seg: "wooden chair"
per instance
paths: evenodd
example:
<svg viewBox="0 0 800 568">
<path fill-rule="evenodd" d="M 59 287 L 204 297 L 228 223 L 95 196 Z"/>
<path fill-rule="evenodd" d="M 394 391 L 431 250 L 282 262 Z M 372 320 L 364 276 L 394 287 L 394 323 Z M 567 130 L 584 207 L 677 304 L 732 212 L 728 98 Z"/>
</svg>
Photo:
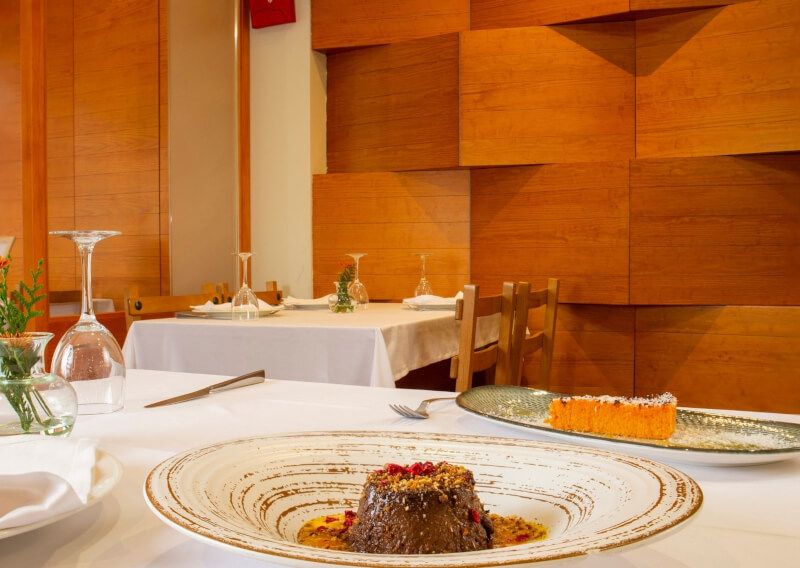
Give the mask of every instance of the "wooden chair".
<svg viewBox="0 0 800 568">
<path fill-rule="evenodd" d="M 479 287 L 475 285 L 466 285 L 463 292 L 464 297 L 456 302 L 455 319 L 462 321 L 461 326 L 458 355 L 451 359 L 450 376 L 456 379 L 455 392 L 462 392 L 471 388 L 473 373 L 486 370 L 495 367 L 495 381 L 508 382 L 511 369 L 511 335 L 513 328 L 513 320 L 516 284 L 505 281 L 501 295 L 479 297 Z M 476 349 L 476 338 L 478 318 L 491 316 L 500 313 L 500 323 L 498 341 L 488 346 Z"/>
<path fill-rule="evenodd" d="M 276 281 L 267 281 L 266 286 L 264 291 L 254 291 L 258 298 L 272 305 L 280 304 L 283 298 L 282 291 L 278 289 Z M 227 283 L 218 283 L 215 288 L 215 297 L 222 303 L 227 302 L 231 302 L 235 291 L 231 292 Z"/>
<path fill-rule="evenodd" d="M 507 376 L 511 382 L 506 383 L 496 378 L 495 384 L 511 384 L 517 385 L 521 383 L 524 359 L 537 351 L 541 349 L 540 372 L 539 377 L 541 389 L 549 390 L 550 386 L 549 377 L 552 363 L 559 292 L 559 279 L 549 278 L 547 288 L 531 291 L 529 283 L 523 282 L 517 283 L 515 298 L 514 315 L 514 322 L 511 339 L 510 367 L 511 371 Z M 544 324 L 542 330 L 531 334 L 528 329 L 529 317 L 529 310 L 537 308 L 545 305 Z M 500 378 L 505 379 L 506 375 Z"/>
<path fill-rule="evenodd" d="M 82 302 L 82 290 L 50 290 L 48 293 L 49 303 L 67 303 Z"/>
<path fill-rule="evenodd" d="M 142 319 L 142 316 L 167 315 L 180 311 L 188 311 L 192 305 L 200 305 L 209 301 L 219 303 L 218 297 L 216 299 L 214 286 L 210 284 L 203 284 L 203 293 L 191 295 L 171 296 L 141 296 L 138 287 L 132 287 L 127 290 L 124 298 L 123 309 L 125 313 L 126 327 L 130 328 L 133 322 Z"/>
</svg>

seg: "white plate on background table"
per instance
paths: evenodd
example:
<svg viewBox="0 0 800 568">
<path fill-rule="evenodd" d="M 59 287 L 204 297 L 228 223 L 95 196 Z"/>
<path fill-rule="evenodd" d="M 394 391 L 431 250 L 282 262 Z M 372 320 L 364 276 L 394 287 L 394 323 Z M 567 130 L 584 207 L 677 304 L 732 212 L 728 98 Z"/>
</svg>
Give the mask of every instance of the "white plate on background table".
<svg viewBox="0 0 800 568">
<path fill-rule="evenodd" d="M 118 483 L 122 477 L 123 471 L 123 466 L 118 460 L 103 450 L 98 449 L 96 462 L 94 467 L 91 487 L 86 503 L 75 509 L 23 526 L 0 529 L 0 539 L 6 538 L 31 531 L 51 524 L 71 516 L 92 506 L 104 498 Z"/>
<path fill-rule="evenodd" d="M 212 310 L 208 311 L 202 310 L 193 310 L 189 311 L 176 312 L 176 317 L 183 318 L 215 319 L 226 320 L 233 320 L 232 311 Z M 277 313 L 285 309 L 283 306 L 274 306 L 274 307 L 259 310 L 259 317 L 266 317 Z"/>
<path fill-rule="evenodd" d="M 154 513 L 170 526 L 192 538 L 235 552 L 287 566 L 353 566 L 455 568 L 514 565 L 583 555 L 635 543 L 677 527 L 699 509 L 703 494 L 694 480 L 671 467 L 640 458 L 571 445 L 487 437 L 391 432 L 313 432 L 267 436 L 224 442 L 179 454 L 152 469 L 144 485 L 144 497 Z M 420 461 L 443 461 L 468 467 L 475 476 L 477 493 L 488 510 L 504 515 L 517 515 L 546 525 L 548 538 L 518 546 L 465 553 L 414 555 L 377 555 L 313 548 L 297 544 L 296 537 L 303 524 L 314 518 L 356 508 L 366 475 L 387 463 L 409 463 Z"/>
<path fill-rule="evenodd" d="M 420 304 L 409 302 L 404 302 L 404 305 L 413 310 L 422 311 L 433 311 L 446 310 L 455 311 L 456 305 L 455 303 L 424 303 Z"/>
<path fill-rule="evenodd" d="M 652 459 L 706 466 L 740 466 L 780 461 L 800 456 L 800 424 L 753 419 L 678 408 L 675 434 L 667 440 L 645 440 L 556 430 L 543 421 L 548 417 L 550 400 L 566 395 L 524 387 L 490 385 L 473 388 L 457 396 L 457 404 L 462 408 L 482 418 L 514 428 L 543 435 L 557 440 L 599 448 L 645 456 Z"/>
<path fill-rule="evenodd" d="M 327 302 L 323 303 L 315 302 L 310 302 L 296 301 L 288 304 L 284 302 L 284 306 L 288 309 L 311 310 L 329 310 L 329 306 Z"/>
</svg>

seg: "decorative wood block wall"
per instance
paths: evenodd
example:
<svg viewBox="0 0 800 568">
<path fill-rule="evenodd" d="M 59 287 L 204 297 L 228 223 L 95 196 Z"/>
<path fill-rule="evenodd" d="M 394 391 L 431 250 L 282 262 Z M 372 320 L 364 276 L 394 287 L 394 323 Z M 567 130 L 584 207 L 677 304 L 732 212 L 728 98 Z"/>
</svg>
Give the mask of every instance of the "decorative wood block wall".
<svg viewBox="0 0 800 568">
<path fill-rule="evenodd" d="M 631 304 L 725 304 L 800 305 L 800 154 L 730 157 L 684 158 L 635 161 L 631 163 Z"/>
<path fill-rule="evenodd" d="M 18 282 L 23 274 L 22 180 L 21 137 L 21 92 L 19 38 L 20 23 L 19 16 L 19 0 L 0 1 L 0 109 L 0 190 L 0 236 L 13 236 L 17 238 L 11 253 L 15 259 L 8 278 L 13 282 Z"/>
<path fill-rule="evenodd" d="M 683 9 L 731 4 L 748 0 L 534 0 L 471 0 L 471 29 L 484 29 L 556 24 L 591 19 L 629 19 L 651 17 L 655 14 Z"/>
<path fill-rule="evenodd" d="M 442 257 L 452 284 L 470 279 L 486 294 L 498 292 L 504 279 L 528 280 L 540 285 L 553 275 L 563 282 L 551 388 L 565 392 L 637 394 L 673 390 L 683 404 L 800 412 L 797 387 L 800 269 L 800 2 L 789 0 L 471 0 L 471 31 L 329 55 L 329 167 L 332 172 L 375 171 L 371 174 L 320 176 L 315 181 L 314 261 L 316 293 L 327 293 L 346 250 L 374 240 L 379 246 L 364 263 L 381 297 L 407 297 L 416 281 L 416 260 L 407 252 L 418 249 L 420 235 L 459 254 Z M 428 175 L 386 171 L 452 169 L 474 166 L 462 192 L 430 194 L 443 200 L 421 202 L 407 192 Z M 363 10 L 352 21 L 357 33 L 320 21 L 345 48 L 386 38 L 398 28 Z M 354 181 L 361 195 L 378 199 L 374 204 L 350 203 L 348 213 L 332 192 L 350 200 Z M 525 366 L 527 384 L 538 385 L 538 359 Z M 429 30 L 439 25 L 426 5 L 420 11 Z M 443 215 L 449 202 L 463 227 L 452 233 L 454 218 Z M 529 27 L 568 21 L 569 25 Z"/>
<path fill-rule="evenodd" d="M 463 166 L 600 161 L 632 158 L 634 151 L 634 44 L 632 22 L 553 27 L 537 27 L 452 34 L 331 55 L 328 59 L 328 166 L 330 172 L 417 170 Z"/>
<path fill-rule="evenodd" d="M 436 37 L 330 55 L 328 61 L 327 147 L 329 172 L 381 171 L 447 168 L 458 166 L 458 34 L 450 34 Z"/>
<path fill-rule="evenodd" d="M 650 19 L 636 22 L 636 136 L 638 157 L 700 156 L 730 154 L 743 154 L 800 150 L 800 51 L 797 46 L 800 32 L 800 3 L 795 0 L 759 0 L 719 9 L 702 10 Z"/>
<path fill-rule="evenodd" d="M 633 395 L 634 351 L 634 307 L 562 304 L 558 310 L 554 356 L 550 379 L 550 389 L 556 392 L 592 394 L 609 394 L 629 396 Z M 525 361 L 523 372 L 524 384 L 535 387 L 544 386 L 538 375 L 540 362 L 538 353 Z M 532 329 L 541 329 L 544 309 L 531 311 L 529 324 Z"/>
<path fill-rule="evenodd" d="M 634 40 L 632 22 L 552 27 L 534 27 L 462 33 L 460 66 L 460 164 L 468 166 L 625 160 L 634 156 Z"/>
<path fill-rule="evenodd" d="M 408 0 L 401 2 L 394 0 L 360 0 L 344 2 L 340 0 L 315 0 L 311 3 L 312 17 L 312 48 L 320 51 L 393 43 L 405 40 L 462 31 L 469 29 L 470 13 L 470 0 Z"/>
<path fill-rule="evenodd" d="M 798 383 L 798 370 L 800 366 L 800 307 L 666 307 L 636 308 L 636 347 L 635 370 L 637 395 L 668 391 L 675 393 L 682 406 L 697 406 L 792 412 L 800 412 L 800 390 Z"/>
<path fill-rule="evenodd" d="M 629 171 L 627 162 L 561 164 L 507 168 L 476 169 L 472 171 L 471 250 L 473 280 L 487 289 L 486 293 L 498 293 L 503 280 L 531 281 L 535 286 L 544 286 L 548 277 L 561 278 L 560 301 L 572 303 L 628 304 L 628 281 L 628 183 Z"/>
<path fill-rule="evenodd" d="M 333 283 L 345 264 L 351 261 L 346 252 L 364 252 L 369 255 L 361 260 L 361 279 L 365 284 L 372 299 L 398 300 L 412 295 L 418 281 L 420 261 L 416 253 L 429 252 L 428 276 L 435 293 L 442 295 L 453 295 L 469 281 L 469 171 L 431 172 L 339 174 L 315 175 L 313 184 L 313 243 L 314 295 L 319 296 L 333 292 Z"/>
</svg>

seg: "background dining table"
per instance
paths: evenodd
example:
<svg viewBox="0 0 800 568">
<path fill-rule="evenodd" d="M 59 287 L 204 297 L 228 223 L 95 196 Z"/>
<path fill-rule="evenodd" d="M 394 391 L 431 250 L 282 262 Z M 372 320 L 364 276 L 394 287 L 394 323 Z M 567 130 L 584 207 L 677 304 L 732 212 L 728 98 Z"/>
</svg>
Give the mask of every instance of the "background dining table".
<svg viewBox="0 0 800 568">
<path fill-rule="evenodd" d="M 125 468 L 121 483 L 97 505 L 52 525 L 0 541 L 0 565 L 12 567 L 192 567 L 264 567 L 275 566 L 191 539 L 162 523 L 147 507 L 141 490 L 148 471 L 169 456 L 196 447 L 230 439 L 288 432 L 347 430 L 434 432 L 539 439 L 539 435 L 512 430 L 468 414 L 449 401 L 437 403 L 429 420 L 402 419 L 388 408 L 388 403 L 415 404 L 421 399 L 442 394 L 428 391 L 372 388 L 344 385 L 274 380 L 176 405 L 145 410 L 146 403 L 217 382 L 223 377 L 134 370 L 128 376 L 128 395 L 125 410 L 114 414 L 79 417 L 73 435 L 98 439 L 101 448 L 118 458 Z M 675 568 L 680 567 L 796 567 L 800 548 L 800 458 L 754 467 L 718 468 L 672 464 L 698 480 L 704 493 L 704 505 L 686 525 L 635 546 L 564 561 L 562 566 Z M 800 416 L 742 413 L 773 419 L 800 422 Z"/>
<path fill-rule="evenodd" d="M 131 368 L 196 373 L 225 374 L 242 374 L 255 368 L 265 368 L 269 377 L 285 380 L 308 380 L 318 382 L 389 387 L 411 371 L 449 358 L 457 354 L 460 322 L 454 320 L 454 310 L 413 310 L 399 303 L 371 303 L 367 309 L 338 315 L 327 310 L 287 309 L 254 321 L 238 321 L 194 318 L 171 318 L 136 321 L 130 328 L 123 348 L 126 364 Z M 479 323 L 477 343 L 483 345 L 497 339 L 497 317 L 492 316 Z"/>
</svg>

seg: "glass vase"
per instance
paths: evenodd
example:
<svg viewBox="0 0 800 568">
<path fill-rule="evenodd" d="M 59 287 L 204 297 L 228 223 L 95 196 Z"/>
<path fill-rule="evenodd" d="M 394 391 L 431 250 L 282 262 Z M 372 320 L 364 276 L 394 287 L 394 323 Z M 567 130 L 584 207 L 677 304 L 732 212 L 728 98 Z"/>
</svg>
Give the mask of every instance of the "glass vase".
<svg viewBox="0 0 800 568">
<path fill-rule="evenodd" d="M 54 436 L 67 435 L 72 431 L 77 412 L 77 404 L 76 393 L 70 384 L 60 377 L 44 372 L 43 356 L 46 344 L 54 337 L 52 333 L 37 332 L 24 334 L 18 337 L 0 337 L 0 436 L 27 434 L 38 434 Z"/>
<path fill-rule="evenodd" d="M 120 346 L 110 331 L 97 320 L 94 313 L 92 291 L 92 254 L 96 244 L 106 238 L 120 235 L 119 231 L 51 231 L 51 235 L 66 237 L 74 242 L 80 254 L 82 270 L 82 305 L 80 319 L 62 337 L 57 346 L 53 357 L 52 372 L 69 381 L 76 390 L 80 414 L 98 414 L 114 412 L 123 408 L 126 368 Z"/>
<path fill-rule="evenodd" d="M 328 305 L 330 310 L 335 313 L 346 313 L 353 312 L 356 306 L 348 291 L 348 282 L 334 282 L 335 293 L 331 294 L 328 298 Z"/>
</svg>

